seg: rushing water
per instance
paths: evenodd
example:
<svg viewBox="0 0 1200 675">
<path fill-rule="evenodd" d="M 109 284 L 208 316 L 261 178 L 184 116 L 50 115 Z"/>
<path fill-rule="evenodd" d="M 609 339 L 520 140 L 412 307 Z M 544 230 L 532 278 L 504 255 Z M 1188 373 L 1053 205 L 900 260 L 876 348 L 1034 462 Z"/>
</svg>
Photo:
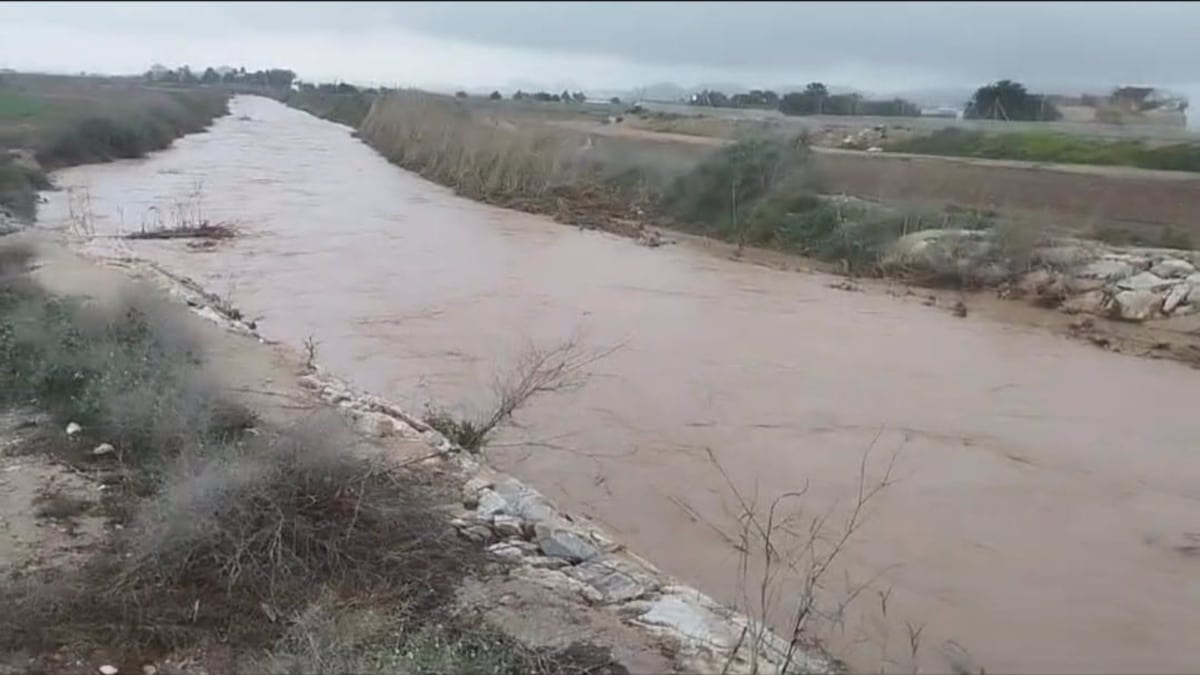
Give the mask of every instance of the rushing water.
<svg viewBox="0 0 1200 675">
<path fill-rule="evenodd" d="M 92 213 L 97 234 L 130 231 L 182 208 L 241 224 L 246 236 L 207 252 L 190 251 L 183 242 L 96 243 L 129 248 L 232 298 L 269 336 L 297 344 L 314 335 L 322 364 L 367 389 L 419 409 L 426 401 L 481 406 L 490 378 L 532 343 L 544 345 L 576 335 L 591 349 L 618 349 L 593 365 L 585 387 L 539 399 L 519 416 L 523 426 L 489 451 L 497 464 L 535 485 L 566 508 L 591 516 L 660 566 L 728 602 L 741 601 L 733 494 L 709 456 L 710 452 L 742 494 L 763 506 L 779 493 L 808 486 L 807 513 L 841 521 L 854 497 L 866 449 L 868 481 L 875 480 L 897 450 L 892 484 L 869 505 L 868 518 L 828 577 L 827 599 L 843 595 L 845 583 L 875 582 L 846 613 L 844 630 L 824 630 L 822 635 L 858 669 L 909 669 L 907 622 L 921 627 L 920 664 L 925 671 L 947 671 L 946 654 L 966 652 L 989 671 L 1196 671 L 1200 657 L 1200 379 L 1185 367 L 1106 353 L 1041 331 L 950 314 L 882 294 L 835 291 L 824 276 L 775 271 L 729 261 L 682 246 L 650 250 L 621 239 L 467 201 L 390 165 L 340 127 L 264 99 L 238 98 L 230 116 L 150 159 L 67 169 L 56 180 L 75 191 L 52 193 L 43 213 L 47 225 L 66 223 L 68 211 Z M 782 593 L 772 617 L 781 628 L 793 592 Z M 890 587 L 885 617 L 879 592 Z"/>
</svg>

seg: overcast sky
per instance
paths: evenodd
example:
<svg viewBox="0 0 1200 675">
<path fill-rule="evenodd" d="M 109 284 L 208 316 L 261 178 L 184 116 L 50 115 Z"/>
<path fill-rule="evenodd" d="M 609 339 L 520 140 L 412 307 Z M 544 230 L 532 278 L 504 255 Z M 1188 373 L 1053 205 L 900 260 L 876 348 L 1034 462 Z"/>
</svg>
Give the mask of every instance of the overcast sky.
<svg viewBox="0 0 1200 675">
<path fill-rule="evenodd" d="M 572 83 L 580 88 L 621 89 L 665 81 L 689 85 L 705 82 L 737 82 L 752 86 L 794 84 L 815 80 L 880 92 L 944 86 L 972 86 L 1005 77 L 1046 86 L 1091 86 L 1124 83 L 1153 84 L 1191 91 L 1200 80 L 1200 3 L 1125 3 L 602 3 L 496 2 L 474 3 L 4 3 L 0 4 L 0 67 L 72 72 L 136 73 L 155 63 L 293 68 L 305 79 L 420 85 L 502 86 L 517 83 Z"/>
</svg>

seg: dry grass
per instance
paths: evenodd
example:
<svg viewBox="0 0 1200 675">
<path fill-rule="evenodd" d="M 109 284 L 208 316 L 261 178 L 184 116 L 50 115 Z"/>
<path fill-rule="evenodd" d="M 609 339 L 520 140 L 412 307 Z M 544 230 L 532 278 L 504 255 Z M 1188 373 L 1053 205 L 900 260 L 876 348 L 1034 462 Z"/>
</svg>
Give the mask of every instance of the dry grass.
<svg viewBox="0 0 1200 675">
<path fill-rule="evenodd" d="M 522 120 L 516 123 L 492 117 L 460 101 L 418 92 L 399 92 L 377 100 L 361 125 L 360 136 L 394 163 L 474 199 L 531 212 L 549 214 L 567 223 L 618 230 L 622 221 L 637 221 L 660 188 L 662 167 L 637 161 L 607 147 L 610 142 L 560 127 Z"/>
<path fill-rule="evenodd" d="M 427 177 L 451 185 L 469 196 L 510 195 L 541 196 L 562 181 L 572 153 L 582 145 L 576 136 L 546 127 L 535 130 L 487 123 L 476 118 L 467 106 L 417 92 L 403 92 L 377 101 L 363 122 L 360 133 L 375 147 L 396 164 L 417 170 Z"/>
</svg>

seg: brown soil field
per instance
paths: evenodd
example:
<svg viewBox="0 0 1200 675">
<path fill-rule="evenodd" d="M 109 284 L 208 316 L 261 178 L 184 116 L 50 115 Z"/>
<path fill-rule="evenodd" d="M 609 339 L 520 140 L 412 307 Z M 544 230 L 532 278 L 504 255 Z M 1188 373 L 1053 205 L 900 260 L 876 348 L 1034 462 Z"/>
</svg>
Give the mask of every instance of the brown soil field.
<svg viewBox="0 0 1200 675">
<path fill-rule="evenodd" d="M 1124 167 L 1042 164 L 1016 161 L 952 158 L 817 148 L 826 191 L 873 199 L 918 204 L 954 205 L 975 209 L 1022 213 L 1047 222 L 1048 226 L 1074 232 L 1092 232 L 1105 227 L 1139 232 L 1144 238 L 1154 239 L 1168 226 L 1200 240 L 1200 226 L 1193 214 L 1200 201 L 1200 175 L 1178 172 L 1156 171 Z M 661 143 L 664 152 L 676 153 L 682 158 L 696 156 L 701 150 L 729 142 L 725 139 L 632 128 L 620 125 L 596 125 L 590 122 L 572 121 L 554 123 L 590 133 L 645 143 Z"/>
</svg>

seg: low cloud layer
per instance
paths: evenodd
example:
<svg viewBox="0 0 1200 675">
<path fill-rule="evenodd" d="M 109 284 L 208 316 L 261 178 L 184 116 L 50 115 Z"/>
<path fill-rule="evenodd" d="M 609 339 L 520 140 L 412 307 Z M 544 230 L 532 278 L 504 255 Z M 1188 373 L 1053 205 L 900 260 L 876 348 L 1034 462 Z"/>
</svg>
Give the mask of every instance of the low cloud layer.
<svg viewBox="0 0 1200 675">
<path fill-rule="evenodd" d="M 581 87 L 627 87 L 665 80 L 685 83 L 720 80 L 772 85 L 820 80 L 877 91 L 936 86 L 965 86 L 1005 77 L 1048 86 L 1091 87 L 1124 83 L 1145 83 L 1187 88 L 1199 80 L 1200 43 L 1192 33 L 1200 21 L 1200 4 L 1180 3 L 599 3 L 477 3 L 6 3 L 0 6 L 0 67 L 103 72 L 140 72 L 152 62 L 292 67 L 309 77 L 412 84 L 440 82 L 482 87 L 516 81 L 569 82 Z"/>
</svg>

